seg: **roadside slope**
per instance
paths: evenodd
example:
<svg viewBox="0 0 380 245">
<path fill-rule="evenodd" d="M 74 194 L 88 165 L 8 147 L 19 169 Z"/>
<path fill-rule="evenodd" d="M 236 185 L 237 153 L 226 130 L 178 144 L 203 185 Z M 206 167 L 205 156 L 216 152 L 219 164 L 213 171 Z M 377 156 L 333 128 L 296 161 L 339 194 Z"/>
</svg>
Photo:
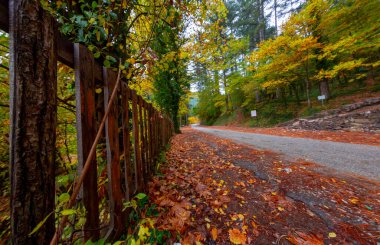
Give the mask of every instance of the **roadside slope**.
<svg viewBox="0 0 380 245">
<path fill-rule="evenodd" d="M 357 144 L 371 145 L 376 146 L 380 146 L 380 133 L 360 132 L 335 131 L 315 130 L 288 129 L 283 127 L 261 128 L 255 128 L 232 126 L 202 126 L 202 127 L 214 129 L 229 130 L 242 132 L 262 134 L 272 135 L 293 137 L 300 138 L 306 138 L 339 142 Z"/>
</svg>

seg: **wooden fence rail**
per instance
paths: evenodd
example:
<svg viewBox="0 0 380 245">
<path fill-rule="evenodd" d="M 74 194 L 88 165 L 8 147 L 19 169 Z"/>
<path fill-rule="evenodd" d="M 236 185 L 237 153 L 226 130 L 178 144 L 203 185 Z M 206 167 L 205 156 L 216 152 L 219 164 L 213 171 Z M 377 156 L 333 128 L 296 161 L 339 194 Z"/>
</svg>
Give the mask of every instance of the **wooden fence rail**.
<svg viewBox="0 0 380 245">
<path fill-rule="evenodd" d="M 173 133 L 173 123 L 169 118 L 163 115 L 133 90 L 128 87 L 127 82 L 123 81 L 122 86 L 118 89 L 116 99 L 113 103 L 104 128 L 99 128 L 99 124 L 112 92 L 115 88 L 117 73 L 111 69 L 103 67 L 95 60 L 91 52 L 83 45 L 70 42 L 57 33 L 57 37 L 51 37 L 56 43 L 51 46 L 56 48 L 57 59 L 75 70 L 76 117 L 78 161 L 78 172 L 79 175 L 88 156 L 96 134 L 100 130 L 104 130 L 104 144 L 98 144 L 98 152 L 106 152 L 108 185 L 106 198 L 108 198 L 110 218 L 107 232 L 101 233 L 111 240 L 118 237 L 126 228 L 126 214 L 123 210 L 123 202 L 128 201 L 134 194 L 147 191 L 147 183 L 156 169 L 155 165 L 160 153 L 168 142 Z M 86 210 L 86 220 L 83 230 L 85 240 L 91 239 L 95 240 L 99 238 L 101 234 L 99 214 L 98 171 L 97 157 L 93 157 L 90 169 L 85 177 L 78 202 L 82 202 Z M 0 0 L 0 30 L 9 31 L 9 2 L 5 0 Z M 17 49 L 17 40 L 10 47 Z M 16 229 L 12 229 L 13 234 L 18 231 Z M 96 93 L 101 89 L 102 93 Z M 12 224 L 15 226 L 23 224 Z"/>
</svg>

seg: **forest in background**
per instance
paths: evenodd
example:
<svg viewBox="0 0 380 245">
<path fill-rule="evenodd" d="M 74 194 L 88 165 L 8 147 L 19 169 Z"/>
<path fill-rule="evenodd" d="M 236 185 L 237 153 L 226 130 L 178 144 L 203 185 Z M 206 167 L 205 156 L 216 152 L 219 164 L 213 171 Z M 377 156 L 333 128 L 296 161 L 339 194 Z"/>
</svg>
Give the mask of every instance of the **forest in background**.
<svg viewBox="0 0 380 245">
<path fill-rule="evenodd" d="M 380 2 L 376 0 L 314 0 L 306 1 L 288 0 L 184 1 L 156 1 L 155 5 L 148 1 L 140 1 L 127 5 L 130 1 L 103 1 L 80 1 L 76 7 L 71 6 L 72 1 L 42 1 L 44 8 L 54 14 L 60 25 L 61 32 L 73 42 L 85 44 L 105 67 L 121 69 L 130 86 L 157 108 L 172 118 L 178 133 L 181 121 L 194 112 L 204 124 L 222 123 L 227 120 L 236 121 L 239 113 L 246 117 L 252 109 L 257 109 L 261 117 L 251 125 L 270 125 L 294 117 L 303 107 L 306 114 L 322 109 L 316 100 L 317 95 L 323 94 L 332 99 L 341 94 L 348 94 L 363 90 L 379 92 L 380 40 L 380 21 L 378 17 Z M 62 209 L 77 173 L 76 145 L 75 86 L 73 70 L 62 64 L 58 64 L 58 116 L 56 164 L 57 206 Z M 0 179 L 0 193 L 4 198 L 9 198 L 9 36 L 0 30 Z M 78 206 L 75 216 L 76 223 L 65 230 L 65 239 L 74 239 L 73 231 L 80 230 L 85 221 L 83 207 Z M 10 217 L 7 209 L 0 209 L 0 240 L 8 238 Z M 99 186 L 104 187 L 108 181 L 104 174 L 106 164 L 104 152 L 98 151 L 99 170 Z M 196 95 L 198 102 L 193 112 L 189 110 L 190 99 Z M 198 91 L 195 95 L 190 92 L 190 84 L 194 84 Z M 285 18 L 289 18 L 283 26 L 278 23 Z M 105 209 L 107 205 L 103 200 L 100 207 Z M 100 187 L 102 192 L 104 198 L 106 190 Z M 103 93 L 100 87 L 96 93 Z M 105 222 L 107 214 L 103 212 Z"/>
<path fill-rule="evenodd" d="M 195 94 L 199 100 L 195 112 L 204 124 L 240 124 L 245 123 L 249 126 L 269 126 L 301 116 L 307 116 L 324 109 L 337 107 L 343 103 L 350 103 L 350 100 L 339 100 L 341 96 L 365 92 L 374 93 L 380 90 L 379 78 L 380 56 L 380 2 L 375 0 L 354 1 L 300 0 L 239 0 L 237 1 L 227 1 L 222 11 L 208 18 L 208 24 L 199 32 L 193 43 L 197 52 L 192 59 L 193 77 L 197 90 Z M 322 105 L 317 99 L 320 94 L 333 102 Z M 258 118 L 254 120 L 249 119 L 251 110 L 258 110 Z M 278 22 L 286 20 L 281 26 Z"/>
</svg>

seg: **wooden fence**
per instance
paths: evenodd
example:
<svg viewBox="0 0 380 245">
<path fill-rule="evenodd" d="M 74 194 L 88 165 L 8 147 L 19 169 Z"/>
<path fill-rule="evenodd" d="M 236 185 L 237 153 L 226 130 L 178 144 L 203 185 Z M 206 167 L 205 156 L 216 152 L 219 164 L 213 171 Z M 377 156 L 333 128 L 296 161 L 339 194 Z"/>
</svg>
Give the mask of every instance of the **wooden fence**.
<svg viewBox="0 0 380 245">
<path fill-rule="evenodd" d="M 57 60 L 74 69 L 75 73 L 77 137 L 78 163 L 79 174 L 88 155 L 95 138 L 96 133 L 100 130 L 104 130 L 103 140 L 104 138 L 107 164 L 108 190 L 107 198 L 109 202 L 110 221 L 106 235 L 110 239 L 117 238 L 126 229 L 126 215 L 123 211 L 123 202 L 128 201 L 134 194 L 146 191 L 147 183 L 155 170 L 157 161 L 160 153 L 168 142 L 173 133 L 173 123 L 168 117 L 164 116 L 127 85 L 124 80 L 118 90 L 116 98 L 108 115 L 104 129 L 98 126 L 104 114 L 117 79 L 117 72 L 101 66 L 94 58 L 91 52 L 84 45 L 69 42 L 56 31 L 56 47 Z M 81 193 L 78 202 L 83 202 L 86 209 L 86 221 L 83 228 L 84 232 L 84 239 L 98 239 L 100 235 L 98 177 L 98 169 L 96 157 L 94 157 L 83 183 Z M 0 28 L 8 33 L 9 29 L 8 1 L 0 0 Z M 99 145 L 99 151 L 101 151 L 101 145 Z"/>
<path fill-rule="evenodd" d="M 133 90 L 127 87 L 126 83 L 122 83 L 107 119 L 105 127 L 105 134 L 107 161 L 107 172 L 109 184 L 109 198 L 111 221 L 108 237 L 118 237 L 125 227 L 122 210 L 124 201 L 128 201 L 133 194 L 146 191 L 147 182 L 155 170 L 155 164 L 160 153 L 168 142 L 173 132 L 173 125 L 170 119 L 162 115 Z M 86 160 L 98 129 L 97 126 L 102 117 L 116 82 L 117 73 L 104 67 L 100 70 L 96 69 L 92 53 L 85 46 L 78 44 L 74 44 L 74 64 L 76 84 L 78 148 L 78 163 L 80 167 Z M 86 237 L 99 237 L 99 220 L 97 184 L 97 169 L 96 160 L 94 159 L 83 185 L 83 201 L 87 211 L 87 220 L 84 230 L 89 231 Z M 100 87 L 104 90 L 104 94 L 97 94 L 96 90 Z M 94 71 L 100 72 L 94 75 Z"/>
</svg>

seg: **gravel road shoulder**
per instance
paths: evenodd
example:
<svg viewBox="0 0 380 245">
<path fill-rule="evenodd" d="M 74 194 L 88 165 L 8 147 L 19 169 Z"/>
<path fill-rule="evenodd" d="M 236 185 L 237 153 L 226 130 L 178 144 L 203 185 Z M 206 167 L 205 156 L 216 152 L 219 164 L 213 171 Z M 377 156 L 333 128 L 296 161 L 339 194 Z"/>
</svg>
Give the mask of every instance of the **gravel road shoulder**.
<svg viewBox="0 0 380 245">
<path fill-rule="evenodd" d="M 380 147 L 364 145 L 334 142 L 309 139 L 297 138 L 241 132 L 226 130 L 203 128 L 205 127 L 193 127 L 196 129 L 203 132 L 230 139 L 240 143 L 251 145 L 256 148 L 274 151 L 285 155 L 294 159 L 302 159 L 320 164 L 334 169 L 340 172 L 345 172 L 352 173 L 375 180 L 380 180 Z"/>
</svg>

